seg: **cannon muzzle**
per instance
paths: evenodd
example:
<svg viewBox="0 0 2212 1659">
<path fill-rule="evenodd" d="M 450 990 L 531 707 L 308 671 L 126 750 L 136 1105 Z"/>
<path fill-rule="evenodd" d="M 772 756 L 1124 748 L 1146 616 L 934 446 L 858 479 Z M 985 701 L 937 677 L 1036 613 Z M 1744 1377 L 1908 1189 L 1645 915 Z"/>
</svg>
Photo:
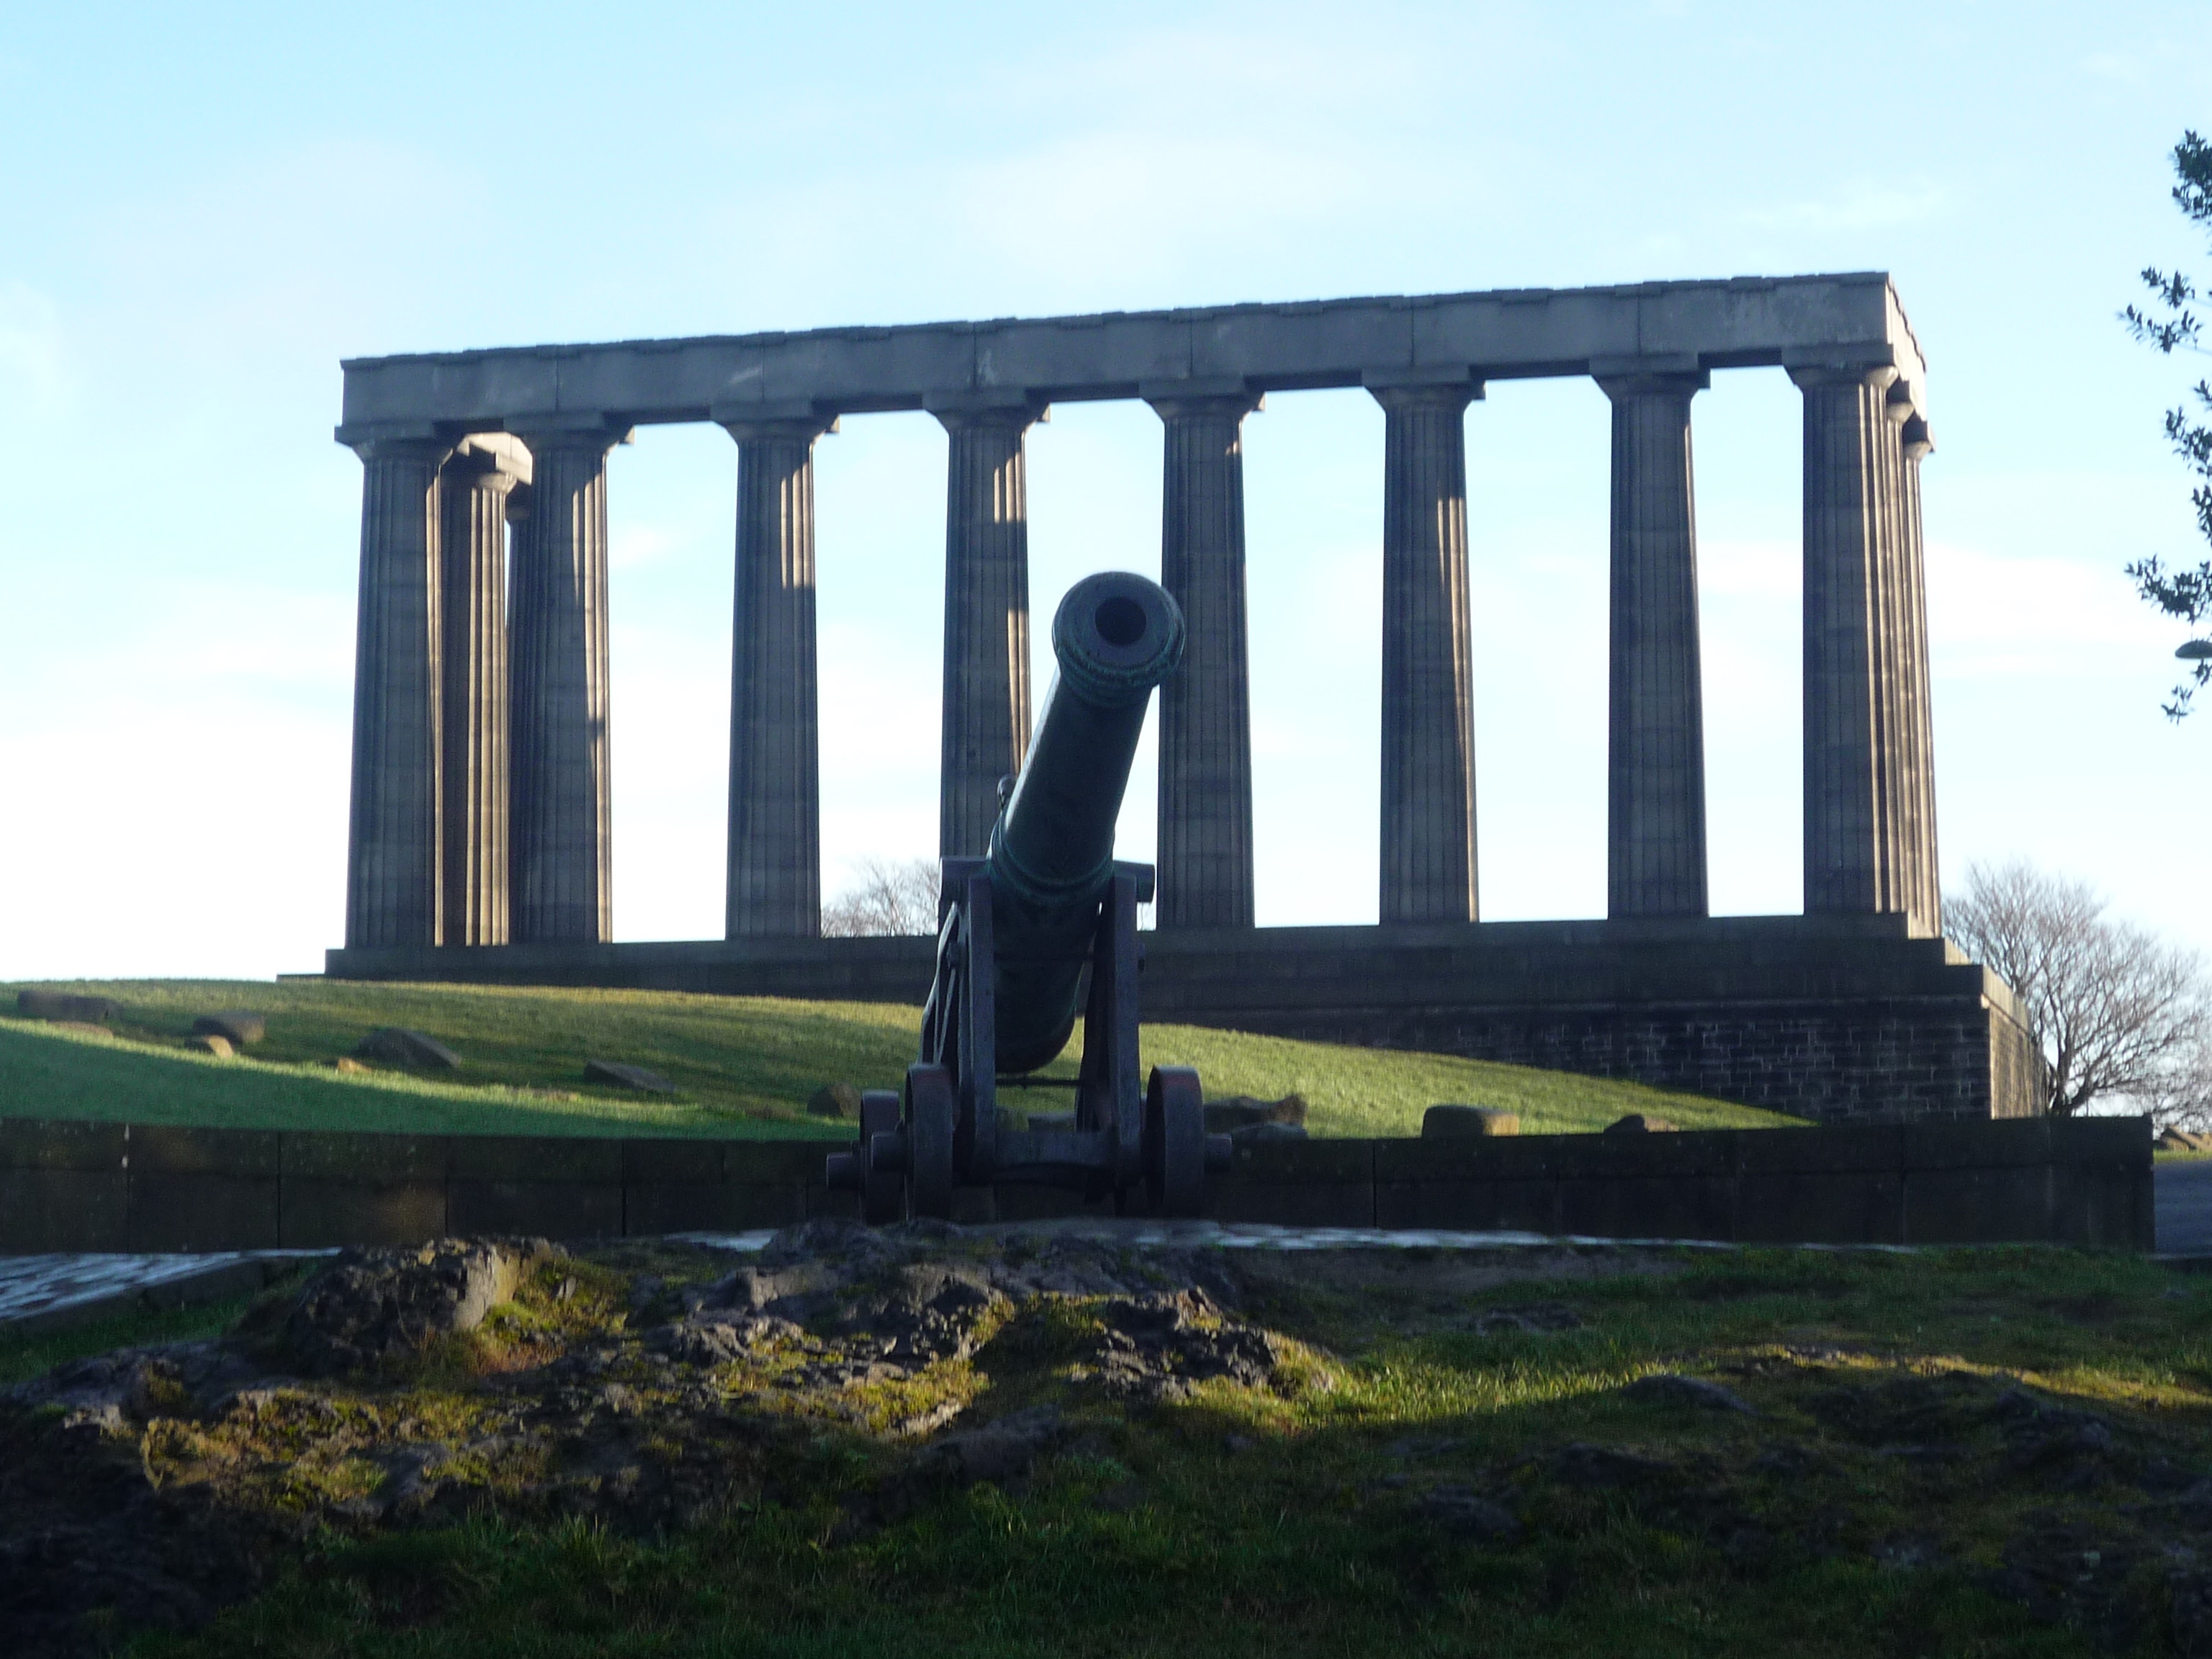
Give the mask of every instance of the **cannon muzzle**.
<svg viewBox="0 0 2212 1659">
<path fill-rule="evenodd" d="M 1051 639 L 1059 665 L 1015 787 L 992 831 L 988 858 L 998 933 L 996 1070 L 1003 1073 L 1026 1073 L 1051 1060 L 1066 1046 L 1076 1018 L 1079 977 L 1113 866 L 1114 830 L 1152 692 L 1178 665 L 1183 652 L 1186 626 L 1174 599 L 1159 586 L 1133 573 L 1105 572 L 1085 578 L 1069 591 L 1054 616 Z"/>
</svg>

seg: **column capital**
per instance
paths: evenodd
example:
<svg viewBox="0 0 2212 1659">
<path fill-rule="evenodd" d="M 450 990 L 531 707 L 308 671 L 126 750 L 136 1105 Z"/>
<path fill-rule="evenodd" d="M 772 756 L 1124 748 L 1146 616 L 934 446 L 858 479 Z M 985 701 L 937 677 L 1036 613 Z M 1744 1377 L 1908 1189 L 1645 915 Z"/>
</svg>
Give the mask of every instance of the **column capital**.
<svg viewBox="0 0 2212 1659">
<path fill-rule="evenodd" d="M 816 410 L 811 404 L 795 401 L 751 404 L 720 404 L 713 408 L 710 417 L 741 445 L 781 441 L 810 446 L 821 435 L 836 433 L 841 428 L 837 415 Z"/>
<path fill-rule="evenodd" d="M 1886 392 L 1898 380 L 1899 371 L 1893 364 L 1835 358 L 1814 358 L 1794 360 L 1785 356 L 1784 367 L 1792 380 L 1802 389 L 1826 386 L 1859 385 Z"/>
<path fill-rule="evenodd" d="M 1210 383 L 1196 380 L 1187 382 L 1144 383 L 1139 387 L 1140 396 L 1164 422 L 1212 419 L 1237 424 L 1248 415 L 1265 410 L 1265 395 L 1238 385 L 1225 390 L 1204 390 Z"/>
<path fill-rule="evenodd" d="M 422 462 L 434 466 L 442 463 L 453 445 L 429 422 L 392 422 L 343 424 L 333 429 L 335 441 L 352 449 L 362 461 L 401 459 Z"/>
<path fill-rule="evenodd" d="M 1369 372 L 1362 376 L 1362 385 L 1388 410 L 1421 409 L 1455 410 L 1485 397 L 1485 385 L 1470 365 L 1438 365 L 1397 370 Z"/>
<path fill-rule="evenodd" d="M 937 394 L 925 398 L 923 407 L 949 431 L 995 428 L 1022 432 L 1032 424 L 1050 421 L 1050 403 L 1022 389 L 991 389 Z"/>
<path fill-rule="evenodd" d="M 1710 372 L 1698 367 L 1677 367 L 1671 359 L 1594 359 L 1591 368 L 1592 378 L 1610 399 L 1619 402 L 1632 398 L 1654 397 L 1688 398 L 1710 386 Z"/>
<path fill-rule="evenodd" d="M 615 446 L 630 441 L 633 429 L 626 424 L 596 412 L 556 412 L 509 418 L 504 423 L 507 433 L 525 447 L 533 459 L 552 449 L 595 450 L 603 456 Z"/>
<path fill-rule="evenodd" d="M 1912 414 L 1903 422 L 1900 435 L 1905 455 L 1917 462 L 1934 450 L 1931 431 L 1926 419 Z"/>
</svg>

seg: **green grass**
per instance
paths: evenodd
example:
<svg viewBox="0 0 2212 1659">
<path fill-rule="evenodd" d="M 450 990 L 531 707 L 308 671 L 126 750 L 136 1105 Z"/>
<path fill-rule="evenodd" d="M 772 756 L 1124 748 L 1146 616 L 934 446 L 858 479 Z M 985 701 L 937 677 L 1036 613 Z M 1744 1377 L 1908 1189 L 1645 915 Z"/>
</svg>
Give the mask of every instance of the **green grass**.
<svg viewBox="0 0 2212 1659">
<path fill-rule="evenodd" d="M 410 985 L 299 980 L 272 982 L 153 981 L 73 983 L 47 987 L 113 998 L 125 1010 L 110 1037 L 0 1018 L 0 1115 L 272 1128 L 374 1129 L 422 1133 L 836 1136 L 841 1130 L 805 1113 L 805 1099 L 826 1081 L 895 1089 L 915 1054 L 920 1011 L 906 1006 L 613 990 Z M 1593 1131 L 1630 1112 L 1661 1116 L 1686 1128 L 1784 1126 L 1792 1120 L 1755 1109 L 1636 1085 L 1437 1055 L 1382 1051 L 1158 1024 L 1143 1032 L 1145 1062 L 1196 1065 L 1210 1096 L 1304 1094 L 1316 1135 L 1414 1134 L 1428 1104 L 1457 1101 L 1518 1110 L 1525 1133 Z M 328 1064 L 381 1024 L 418 1028 L 449 1044 L 466 1062 L 459 1075 L 338 1074 Z M 234 1007 L 265 1014 L 269 1036 L 244 1059 L 227 1060 L 187 1052 L 181 1044 L 196 1015 Z M 581 1069 L 592 1057 L 630 1062 L 663 1073 L 681 1092 L 674 1102 L 584 1083 Z M 1034 1110 L 1065 1105 L 1064 1090 L 1010 1092 L 1006 1103 Z M 1052 1071 L 1073 1076 L 1079 1041 Z M 0 1006 L 11 1009 L 20 985 L 3 985 Z"/>
<path fill-rule="evenodd" d="M 2015 1248 L 1905 1255 L 1769 1251 L 1678 1254 L 1644 1274 L 1471 1285 L 1447 1253 L 1398 1252 L 1358 1277 L 1322 1258 L 1278 1261 L 1256 1313 L 1323 1353 L 1329 1382 L 1279 1393 L 1216 1385 L 1189 1403 L 1125 1413 L 1065 1394 L 1084 1431 L 1028 1480 L 948 1493 L 880 1528 L 849 1528 L 841 1500 L 897 1455 L 851 1431 L 823 1429 L 814 1489 L 659 1538 L 632 1538 L 585 1522 L 520 1524 L 493 1518 L 369 1537 L 317 1534 L 267 1591 L 193 1638 L 142 1638 L 140 1659 L 222 1659 L 234 1655 L 523 1659 L 730 1655 L 1277 1659 L 1359 1655 L 1681 1656 L 1681 1659 L 2166 1654 L 2163 1522 L 2126 1480 L 2084 1486 L 2011 1455 L 1986 1406 L 2015 1381 L 2108 1422 L 2128 1457 L 2212 1462 L 2212 1285 L 2122 1256 Z M 2139 1553 L 2126 1592 L 2145 1612 L 2138 1638 L 2112 1644 L 2089 1629 L 2036 1621 L 1990 1588 L 2009 1549 L 2078 1524 L 2108 1557 Z M 1503 1544 L 1460 1540 L 1419 1520 L 1414 1501 L 1431 1486 L 1456 1483 L 1509 1499 L 1525 1530 Z M 1540 1473 L 1548 1457 L 1577 1442 L 1663 1459 L 1672 1473 L 1658 1492 L 1573 1488 Z M 1661 1369 L 1718 1377 L 1757 1408 L 1751 1417 L 1625 1399 L 1625 1384 Z M 1012 1332 L 978 1353 L 983 1417 L 1054 1386 Z M 1534 1300 L 1567 1304 L 1584 1322 L 1556 1334 L 1477 1335 L 1472 1314 Z M 1823 1401 L 1904 1389 L 1924 1420 L 1841 1426 Z M 1930 1540 L 1932 1563 L 1882 1565 L 1875 1553 L 1900 1536 Z M 1940 1462 L 1890 1455 L 1901 1440 L 1955 1442 Z"/>
</svg>

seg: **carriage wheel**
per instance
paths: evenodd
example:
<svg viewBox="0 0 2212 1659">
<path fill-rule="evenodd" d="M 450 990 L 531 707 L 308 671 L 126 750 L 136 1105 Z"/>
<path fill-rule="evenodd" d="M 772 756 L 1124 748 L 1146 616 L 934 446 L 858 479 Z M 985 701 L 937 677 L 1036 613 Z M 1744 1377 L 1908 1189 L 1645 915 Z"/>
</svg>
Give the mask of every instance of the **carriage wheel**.
<svg viewBox="0 0 2212 1659">
<path fill-rule="evenodd" d="M 870 1152 L 873 1135 L 896 1133 L 899 1125 L 900 1097 L 891 1091 L 868 1091 L 860 1097 L 860 1135 L 862 1149 L 860 1184 L 861 1219 L 870 1226 L 901 1220 L 903 1211 L 903 1181 L 896 1172 L 876 1170 Z"/>
<path fill-rule="evenodd" d="M 1183 1218 L 1198 1217 L 1203 1207 L 1206 1146 L 1202 1089 L 1195 1069 L 1183 1066 L 1158 1066 L 1152 1071 L 1147 1087 L 1143 1133 L 1144 1168 L 1152 1209 L 1158 1216 Z"/>
<path fill-rule="evenodd" d="M 909 1155 L 906 1182 L 907 1211 L 909 1218 L 950 1219 L 952 1208 L 957 1098 L 950 1072 L 942 1066 L 916 1065 L 908 1068 L 906 1093 L 906 1127 Z"/>
</svg>

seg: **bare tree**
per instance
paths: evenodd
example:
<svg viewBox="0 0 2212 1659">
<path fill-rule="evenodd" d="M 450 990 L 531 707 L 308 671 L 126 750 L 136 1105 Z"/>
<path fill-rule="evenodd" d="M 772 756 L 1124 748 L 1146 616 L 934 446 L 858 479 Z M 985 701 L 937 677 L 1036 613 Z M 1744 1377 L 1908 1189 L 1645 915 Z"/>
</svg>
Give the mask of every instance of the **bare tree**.
<svg viewBox="0 0 2212 1659">
<path fill-rule="evenodd" d="M 2087 884 L 2044 872 L 2022 860 L 1994 868 L 1978 864 L 1970 868 L 1965 890 L 1944 899 L 1947 930 L 1956 943 L 2007 981 L 2019 996 L 2050 1070 L 2049 1111 L 2069 1116 L 2100 1097 L 2124 1097 L 2138 1102 L 2162 1121 L 2212 1107 L 2212 1078 L 2204 1069 L 2212 1050 L 2212 994 L 2196 953 L 2166 944 L 2148 930 L 2106 915 L 2107 902 Z"/>
<path fill-rule="evenodd" d="M 939 869 L 935 860 L 886 860 L 870 857 L 856 862 L 856 880 L 822 908 L 821 933 L 832 937 L 935 934 L 938 930 Z"/>
</svg>

